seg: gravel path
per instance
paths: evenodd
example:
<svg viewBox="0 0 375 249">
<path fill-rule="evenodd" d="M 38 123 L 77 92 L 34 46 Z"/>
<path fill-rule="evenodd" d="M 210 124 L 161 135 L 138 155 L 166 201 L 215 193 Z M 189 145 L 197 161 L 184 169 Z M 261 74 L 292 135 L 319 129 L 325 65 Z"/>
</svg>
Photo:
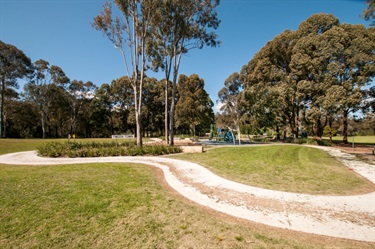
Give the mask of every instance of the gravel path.
<svg viewBox="0 0 375 249">
<path fill-rule="evenodd" d="M 195 202 L 226 214 L 252 221 L 276 227 L 316 234 L 364 241 L 375 242 L 375 192 L 363 195 L 349 196 L 319 196 L 284 192 L 262 189 L 227 180 L 214 174 L 207 169 L 197 164 L 179 160 L 161 157 L 113 157 L 79 158 L 42 158 L 37 156 L 36 152 L 20 152 L 0 156 L 0 163 L 4 164 L 27 165 L 45 165 L 110 162 L 141 163 L 157 167 L 163 170 L 165 178 L 169 185 L 183 196 Z M 354 171 L 375 183 L 375 167 L 365 163 L 356 161 L 354 157 L 333 148 L 317 147 L 336 157 Z"/>
</svg>

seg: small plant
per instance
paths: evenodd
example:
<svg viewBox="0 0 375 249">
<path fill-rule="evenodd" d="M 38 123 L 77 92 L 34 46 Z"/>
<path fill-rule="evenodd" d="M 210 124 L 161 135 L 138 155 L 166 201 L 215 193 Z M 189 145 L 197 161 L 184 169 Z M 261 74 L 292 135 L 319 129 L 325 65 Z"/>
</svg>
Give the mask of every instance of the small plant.
<svg viewBox="0 0 375 249">
<path fill-rule="evenodd" d="M 221 242 L 221 241 L 225 240 L 224 239 L 222 236 L 218 235 L 214 237 L 216 238 L 216 239 Z"/>
<path fill-rule="evenodd" d="M 244 237 L 240 235 L 236 235 L 238 236 L 235 236 L 235 239 L 238 241 L 243 241 L 244 239 Z"/>
</svg>

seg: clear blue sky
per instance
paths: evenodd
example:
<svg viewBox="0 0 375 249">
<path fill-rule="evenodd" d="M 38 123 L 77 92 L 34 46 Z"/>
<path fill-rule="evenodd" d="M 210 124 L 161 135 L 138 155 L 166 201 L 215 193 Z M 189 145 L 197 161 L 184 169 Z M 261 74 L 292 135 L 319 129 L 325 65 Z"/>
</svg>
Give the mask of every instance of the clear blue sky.
<svg viewBox="0 0 375 249">
<path fill-rule="evenodd" d="M 101 33 L 92 28 L 90 24 L 94 17 L 101 11 L 104 0 L 0 0 L 0 40 L 16 46 L 34 61 L 43 59 L 54 65 L 60 66 L 71 79 L 91 81 L 98 86 L 104 83 L 109 83 L 114 79 L 125 75 L 121 55 Z M 255 53 L 269 41 L 286 29 L 296 30 L 301 22 L 316 13 L 327 13 L 335 15 L 342 23 L 363 24 L 368 27 L 369 23 L 359 17 L 366 6 L 364 0 L 222 0 L 217 10 L 221 23 L 217 32 L 222 43 L 219 47 L 192 51 L 182 58 L 180 73 L 188 75 L 195 73 L 205 80 L 205 88 L 212 100 L 216 102 L 218 92 L 223 86 L 225 79 L 234 72 L 240 71 L 242 66 L 248 63 Z M 163 74 L 155 76 L 159 79 L 163 79 Z"/>
</svg>

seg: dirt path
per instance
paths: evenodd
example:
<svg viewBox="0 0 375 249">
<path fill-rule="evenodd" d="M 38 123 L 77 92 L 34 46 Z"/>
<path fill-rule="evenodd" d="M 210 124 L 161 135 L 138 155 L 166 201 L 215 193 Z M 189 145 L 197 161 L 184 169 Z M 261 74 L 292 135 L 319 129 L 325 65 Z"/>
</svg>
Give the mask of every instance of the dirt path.
<svg viewBox="0 0 375 249">
<path fill-rule="evenodd" d="M 89 158 L 42 158 L 37 156 L 35 152 L 22 152 L 0 156 L 0 163 L 20 165 L 45 165 L 112 162 L 141 163 L 157 167 L 163 170 L 165 178 L 169 185 L 183 196 L 200 204 L 229 215 L 276 227 L 316 234 L 364 241 L 375 242 L 375 192 L 363 195 L 351 196 L 319 196 L 284 192 L 262 189 L 230 181 L 214 174 L 205 168 L 197 164 L 179 160 L 161 157 L 111 157 Z M 354 171 L 375 183 L 375 166 L 356 161 L 351 156 L 336 149 L 317 147 L 335 156 Z"/>
</svg>

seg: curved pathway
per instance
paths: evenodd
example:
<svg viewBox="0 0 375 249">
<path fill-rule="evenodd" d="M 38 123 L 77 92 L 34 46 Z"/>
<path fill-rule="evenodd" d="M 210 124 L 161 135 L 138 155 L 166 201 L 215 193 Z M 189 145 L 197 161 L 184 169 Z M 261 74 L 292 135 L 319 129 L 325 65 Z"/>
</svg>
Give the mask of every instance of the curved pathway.
<svg viewBox="0 0 375 249">
<path fill-rule="evenodd" d="M 310 233 L 364 241 L 375 242 L 375 192 L 363 195 L 349 196 L 318 196 L 292 193 L 263 189 L 249 186 L 225 179 L 214 174 L 207 169 L 197 164 L 179 160 L 162 157 L 106 157 L 84 158 L 46 158 L 38 157 L 36 152 L 20 152 L 0 156 L 0 163 L 4 164 L 27 165 L 44 165 L 90 163 L 114 162 L 135 163 L 141 163 L 157 167 L 163 170 L 165 178 L 169 185 L 183 196 L 195 202 L 226 214 L 256 222 L 272 226 Z M 347 154 L 335 149 L 319 147 L 336 157 L 353 170 L 375 183 L 375 167 L 368 164 L 356 161 Z"/>
</svg>

